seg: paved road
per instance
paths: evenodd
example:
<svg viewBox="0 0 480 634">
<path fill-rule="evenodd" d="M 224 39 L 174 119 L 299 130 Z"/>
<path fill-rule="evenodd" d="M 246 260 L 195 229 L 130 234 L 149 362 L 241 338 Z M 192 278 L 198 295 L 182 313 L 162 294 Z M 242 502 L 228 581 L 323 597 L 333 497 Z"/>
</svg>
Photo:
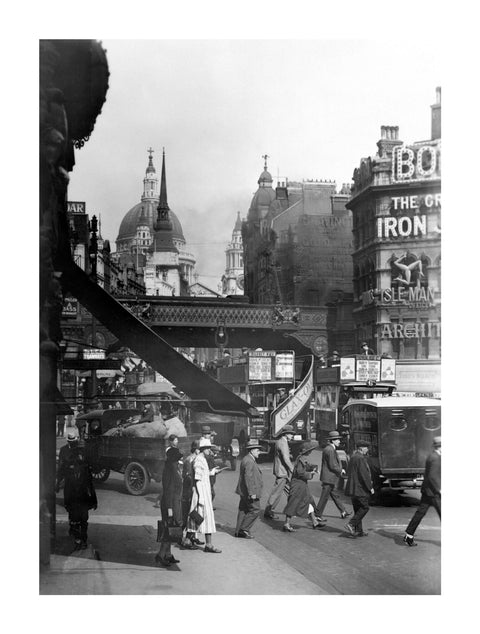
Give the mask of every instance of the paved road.
<svg viewBox="0 0 480 634">
<path fill-rule="evenodd" d="M 404 529 L 414 511 L 419 498 L 419 491 L 414 491 L 400 496 L 386 496 L 382 506 L 373 506 L 364 523 L 370 532 L 368 537 L 352 539 L 343 530 L 344 521 L 339 517 L 335 506 L 329 501 L 324 514 L 329 523 L 322 531 L 313 531 L 306 520 L 297 519 L 293 522 L 299 529 L 295 534 L 289 534 L 282 532 L 283 514 L 275 521 L 265 521 L 262 515 L 254 527 L 253 532 L 257 542 L 305 577 L 306 585 L 316 584 L 322 592 L 334 594 L 380 594 L 385 595 L 408 594 L 440 594 L 440 563 L 441 545 L 440 522 L 434 511 L 430 510 L 417 532 L 418 548 L 409 548 L 402 543 Z M 91 524 L 109 522 L 112 526 L 112 536 L 117 533 L 120 539 L 123 524 L 154 524 L 159 511 L 153 507 L 159 488 L 158 484 L 152 483 L 149 492 L 143 496 L 131 496 L 126 491 L 121 474 L 112 474 L 106 482 L 97 486 L 99 509 L 91 514 Z M 234 535 L 238 498 L 234 491 L 239 473 L 226 470 L 217 476 L 215 506 L 218 531 Z M 272 463 L 261 463 L 265 486 L 262 509 L 273 481 Z M 321 483 L 317 480 L 311 482 L 311 491 L 316 499 L 320 495 Z M 321 451 L 314 451 L 309 461 L 320 464 Z M 63 508 L 59 505 L 57 509 L 57 520 L 65 519 Z M 283 510 L 284 499 L 277 510 Z M 153 535 L 146 535 L 150 541 Z M 345 503 L 350 507 L 348 498 Z"/>
</svg>

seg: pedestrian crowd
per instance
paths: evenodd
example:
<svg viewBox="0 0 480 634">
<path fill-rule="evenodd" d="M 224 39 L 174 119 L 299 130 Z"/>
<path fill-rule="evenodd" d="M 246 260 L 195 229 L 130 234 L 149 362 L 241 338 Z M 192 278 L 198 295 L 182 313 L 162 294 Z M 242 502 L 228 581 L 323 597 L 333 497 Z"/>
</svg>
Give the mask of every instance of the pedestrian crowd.
<svg viewBox="0 0 480 634">
<path fill-rule="evenodd" d="M 308 462 L 307 458 L 318 445 L 317 441 L 304 441 L 293 460 L 290 444 L 293 438 L 293 427 L 285 425 L 275 443 L 273 469 L 275 480 L 264 511 L 265 520 L 278 519 L 275 512 L 283 493 L 287 493 L 287 503 L 283 511 L 285 518 L 282 530 L 290 534 L 297 530 L 291 523 L 293 516 L 310 520 L 312 529 L 323 529 L 328 521 L 322 515 L 330 497 L 343 519 L 351 517 L 345 525 L 345 534 L 352 538 L 368 536 L 363 521 L 369 510 L 370 498 L 374 491 L 371 471 L 367 457 L 371 446 L 368 441 L 358 440 L 345 472 L 337 451 L 341 438 L 337 430 L 329 433 L 327 445 L 323 450 L 319 477 L 322 483 L 321 496 L 316 504 L 309 488 L 309 482 L 319 471 L 319 467 Z M 178 436 L 170 435 L 162 478 L 162 490 L 155 505 L 160 508 L 157 539 L 161 547 L 154 560 L 165 568 L 180 562 L 171 553 L 171 542 L 178 542 L 183 549 L 196 550 L 202 546 L 205 553 L 222 553 L 212 542 L 212 537 L 216 532 L 214 506 L 216 476 L 222 469 L 215 465 L 213 438 L 214 432 L 207 426 L 203 426 L 201 438 L 192 442 L 190 454 L 184 457 L 178 448 Z M 68 434 L 67 445 L 60 449 L 56 491 L 64 481 L 64 503 L 69 516 L 70 532 L 74 539 L 75 548 L 87 548 L 88 510 L 97 508 L 97 500 L 93 484 L 92 474 L 77 436 L 73 432 Z M 260 501 L 263 490 L 263 476 L 257 461 L 263 447 L 255 439 L 247 442 L 246 453 L 241 462 L 236 492 L 240 497 L 234 537 L 248 539 L 253 537 L 251 531 L 261 512 Z M 441 437 L 434 437 L 432 453 L 427 458 L 420 505 L 407 527 L 403 541 L 410 547 L 418 545 L 414 539 L 415 531 L 431 505 L 441 515 Z M 353 512 L 346 509 L 337 491 L 340 478 L 346 478 L 345 493 L 351 499 Z"/>
</svg>

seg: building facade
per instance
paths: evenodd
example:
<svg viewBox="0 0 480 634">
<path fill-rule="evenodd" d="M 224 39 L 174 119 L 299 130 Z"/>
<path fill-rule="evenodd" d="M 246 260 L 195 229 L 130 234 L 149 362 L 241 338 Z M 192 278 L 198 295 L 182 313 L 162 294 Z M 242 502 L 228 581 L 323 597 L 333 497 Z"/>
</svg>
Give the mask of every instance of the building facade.
<svg viewBox="0 0 480 634">
<path fill-rule="evenodd" d="M 438 87 L 436 102 L 432 107 L 431 139 L 408 144 L 399 140 L 399 129 L 395 126 L 382 126 L 376 156 L 362 159 L 353 176 L 352 196 L 347 206 L 353 213 L 353 259 L 355 344 L 358 351 L 363 340 L 378 354 L 385 354 L 404 362 L 421 360 L 438 364 L 441 354 L 441 222 L 441 93 Z"/>
<path fill-rule="evenodd" d="M 352 235 L 352 216 L 346 205 L 350 195 L 349 187 L 344 184 L 338 193 L 335 182 L 306 180 L 300 183 L 279 179 L 275 189 L 265 160 L 264 170 L 258 180 L 259 187 L 252 200 L 247 218 L 242 227 L 245 271 L 245 292 L 251 303 L 272 303 L 284 306 L 303 305 L 327 308 L 327 336 L 316 344 L 315 349 L 319 355 L 326 355 L 334 349 L 347 353 L 353 351 L 352 312 L 353 289 L 352 284 L 353 271 L 351 253 L 353 248 Z"/>
</svg>

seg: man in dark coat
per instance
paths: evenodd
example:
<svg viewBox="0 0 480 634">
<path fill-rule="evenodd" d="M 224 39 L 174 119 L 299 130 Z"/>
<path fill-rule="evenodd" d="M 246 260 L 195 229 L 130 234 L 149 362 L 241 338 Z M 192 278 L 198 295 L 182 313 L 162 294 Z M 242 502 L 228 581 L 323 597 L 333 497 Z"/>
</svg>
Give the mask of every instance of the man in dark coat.
<svg viewBox="0 0 480 634">
<path fill-rule="evenodd" d="M 324 520 L 322 516 L 329 497 L 330 497 L 340 512 L 341 518 L 347 518 L 351 513 L 346 510 L 341 501 L 338 492 L 335 491 L 340 476 L 346 475 L 337 453 L 337 448 L 340 443 L 340 435 L 338 431 L 329 431 L 328 443 L 322 451 L 322 460 L 320 478 L 322 482 L 322 492 L 319 500 L 316 506 L 315 513 L 319 519 Z"/>
<path fill-rule="evenodd" d="M 354 511 L 354 515 L 350 521 L 345 525 L 346 530 L 354 537 L 368 535 L 367 531 L 363 531 L 362 520 L 369 510 L 369 498 L 374 492 L 370 469 L 368 462 L 366 457 L 368 453 L 370 445 L 369 441 L 357 441 L 355 450 L 350 460 L 347 470 L 347 481 L 345 491 L 346 495 L 351 496 Z"/>
<path fill-rule="evenodd" d="M 433 449 L 426 460 L 424 479 L 421 490 L 421 497 L 420 504 L 418 508 L 407 527 L 403 540 L 409 547 L 418 546 L 414 539 L 414 534 L 419 524 L 431 506 L 433 506 L 441 519 L 441 437 L 435 437 L 433 441 Z"/>
<path fill-rule="evenodd" d="M 235 536 L 241 538 L 251 539 L 252 535 L 249 532 L 260 512 L 260 499 L 263 487 L 263 479 L 261 470 L 258 466 L 257 461 L 261 447 L 255 440 L 249 440 L 246 446 L 247 452 L 241 463 L 238 483 L 236 489 L 236 493 L 240 495 L 239 509 L 238 511 Z"/>
<path fill-rule="evenodd" d="M 67 445 L 60 448 L 56 487 L 56 491 L 60 491 L 60 485 L 64 480 L 64 505 L 68 513 L 70 527 L 69 534 L 74 536 L 75 548 L 87 549 L 88 510 L 97 508 L 97 499 L 93 484 L 93 480 L 91 470 L 85 458 L 83 447 L 79 446 L 78 437 L 73 433 L 69 433 L 67 437 Z"/>
</svg>

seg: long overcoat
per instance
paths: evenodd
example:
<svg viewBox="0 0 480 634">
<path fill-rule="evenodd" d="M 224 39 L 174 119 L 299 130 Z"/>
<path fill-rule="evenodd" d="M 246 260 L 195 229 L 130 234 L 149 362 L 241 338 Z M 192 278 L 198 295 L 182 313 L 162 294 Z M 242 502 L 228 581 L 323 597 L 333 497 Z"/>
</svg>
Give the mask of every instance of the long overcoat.
<svg viewBox="0 0 480 634">
<path fill-rule="evenodd" d="M 239 478 L 236 489 L 236 493 L 247 500 L 249 496 L 255 495 L 259 500 L 261 496 L 263 488 L 263 478 L 262 473 L 254 457 L 249 452 L 243 459 L 240 466 Z"/>
<path fill-rule="evenodd" d="M 215 521 L 211 494 L 210 477 L 210 471 L 204 454 L 200 452 L 193 461 L 194 481 L 194 485 L 190 510 L 196 510 L 204 517 L 204 521 L 198 527 L 189 516 L 186 529 L 190 532 L 196 532 L 204 534 L 212 533 L 216 532 Z"/>
<path fill-rule="evenodd" d="M 93 483 L 93 479 L 91 469 L 85 458 L 83 448 L 79 447 L 72 448 L 67 445 L 60 449 L 57 482 L 59 483 L 64 479 L 64 506 L 69 513 L 77 506 L 84 507 L 90 509 L 97 505 L 97 498 Z"/>
<path fill-rule="evenodd" d="M 315 501 L 309 490 L 308 482 L 313 476 L 313 470 L 315 466 L 308 463 L 305 456 L 300 455 L 295 462 L 292 478 L 290 484 L 290 492 L 284 512 L 287 516 L 292 517 L 294 516 L 308 518 L 308 508 L 310 504 L 315 509 Z"/>
<path fill-rule="evenodd" d="M 161 501 L 161 509 L 163 521 L 171 517 L 175 525 L 181 526 L 183 522 L 182 505 L 182 497 L 183 483 L 182 472 L 183 464 L 177 460 L 169 459 L 168 451 L 162 478 L 163 491 Z M 167 514 L 170 508 L 172 515 Z"/>
</svg>

